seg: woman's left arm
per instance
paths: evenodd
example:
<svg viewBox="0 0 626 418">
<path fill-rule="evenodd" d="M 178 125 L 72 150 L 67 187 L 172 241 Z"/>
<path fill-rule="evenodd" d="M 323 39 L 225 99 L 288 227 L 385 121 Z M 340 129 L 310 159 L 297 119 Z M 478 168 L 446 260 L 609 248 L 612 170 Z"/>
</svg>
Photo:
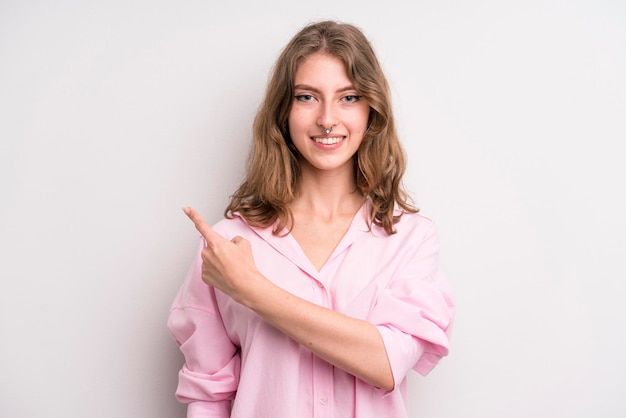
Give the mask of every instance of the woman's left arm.
<svg viewBox="0 0 626 418">
<path fill-rule="evenodd" d="M 237 301 L 250 308 L 272 325 L 328 362 L 370 384 L 387 391 L 393 390 L 395 386 L 394 379 L 384 343 L 379 330 L 369 322 L 351 317 L 302 299 L 282 289 L 257 272 L 253 280 L 249 280 L 249 284 L 241 287 L 240 293 L 230 295 Z"/>
<path fill-rule="evenodd" d="M 214 231 L 209 226 L 193 208 L 185 208 L 184 210 L 208 244 L 202 253 L 203 265 L 202 279 L 208 284 L 217 288 L 231 297 L 236 301 L 253 310 L 266 321 L 328 362 L 341 369 L 374 386 L 389 391 L 396 386 L 383 339 L 378 329 L 370 322 L 354 318 L 315 304 L 298 297 L 277 286 L 261 274 L 255 266 L 249 242 L 241 237 L 236 237 L 229 241 Z"/>
</svg>

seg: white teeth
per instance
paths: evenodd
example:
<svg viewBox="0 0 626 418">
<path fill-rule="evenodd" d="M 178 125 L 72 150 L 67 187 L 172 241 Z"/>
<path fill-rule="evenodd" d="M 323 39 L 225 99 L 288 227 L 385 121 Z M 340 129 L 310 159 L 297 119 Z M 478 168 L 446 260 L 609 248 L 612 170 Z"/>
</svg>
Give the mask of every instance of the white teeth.
<svg viewBox="0 0 626 418">
<path fill-rule="evenodd" d="M 340 137 L 332 137 L 330 138 L 314 138 L 315 142 L 327 145 L 330 145 L 335 144 L 341 141 L 343 139 Z"/>
</svg>

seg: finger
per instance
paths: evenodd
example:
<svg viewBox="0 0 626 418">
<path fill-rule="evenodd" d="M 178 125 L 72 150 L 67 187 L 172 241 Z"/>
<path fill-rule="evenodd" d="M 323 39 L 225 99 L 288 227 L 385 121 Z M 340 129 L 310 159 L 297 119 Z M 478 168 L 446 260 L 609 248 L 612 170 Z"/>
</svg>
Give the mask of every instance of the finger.
<svg viewBox="0 0 626 418">
<path fill-rule="evenodd" d="M 184 207 L 183 210 L 184 212 L 194 224 L 196 228 L 204 238 L 207 242 L 211 242 L 217 239 L 222 239 L 222 237 L 214 231 L 210 227 L 196 210 L 191 207 Z"/>
<path fill-rule="evenodd" d="M 236 236 L 231 239 L 231 241 L 232 243 L 237 244 L 243 240 L 244 240 L 244 238 L 240 236 Z"/>
</svg>

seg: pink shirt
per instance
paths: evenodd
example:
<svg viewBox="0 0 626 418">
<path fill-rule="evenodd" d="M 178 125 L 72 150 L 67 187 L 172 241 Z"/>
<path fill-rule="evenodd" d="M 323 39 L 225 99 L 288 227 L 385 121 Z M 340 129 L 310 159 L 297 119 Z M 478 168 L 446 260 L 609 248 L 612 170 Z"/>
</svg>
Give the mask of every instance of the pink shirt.
<svg viewBox="0 0 626 418">
<path fill-rule="evenodd" d="M 378 389 L 331 365 L 271 326 L 253 312 L 202 281 L 200 250 L 172 306 L 168 327 L 185 357 L 176 394 L 178 401 L 188 403 L 188 417 L 287 418 L 327 417 L 342 418 L 407 417 L 406 376 L 411 368 L 425 376 L 448 351 L 448 338 L 454 315 L 452 295 L 438 262 L 439 245 L 433 221 L 419 214 L 404 214 L 396 226 L 397 234 L 389 235 L 375 225 L 369 230 L 366 218 L 369 207 L 365 204 L 355 217 L 349 229 L 327 262 L 318 273 L 291 235 L 277 236 L 272 234 L 272 228 L 252 228 L 239 217 L 220 221 L 213 228 L 228 239 L 238 235 L 250 240 L 256 264 L 261 273 L 281 287 L 302 298 L 350 316 L 370 321 L 381 332 L 397 388 L 388 392 Z"/>
</svg>

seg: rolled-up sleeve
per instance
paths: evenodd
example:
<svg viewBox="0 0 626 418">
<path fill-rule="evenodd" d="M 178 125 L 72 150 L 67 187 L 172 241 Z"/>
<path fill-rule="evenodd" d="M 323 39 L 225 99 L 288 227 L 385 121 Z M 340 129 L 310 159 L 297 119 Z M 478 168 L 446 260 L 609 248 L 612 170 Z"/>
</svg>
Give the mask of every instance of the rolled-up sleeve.
<svg viewBox="0 0 626 418">
<path fill-rule="evenodd" d="M 176 396 L 179 401 L 188 404 L 188 418 L 221 418 L 230 416 L 231 402 L 237 390 L 240 370 L 240 359 L 237 346 L 231 342 L 225 330 L 217 305 L 214 289 L 203 282 L 201 278 L 201 268 L 202 262 L 200 256 L 201 246 L 184 282 L 175 299 L 169 314 L 168 328 L 184 356 L 185 362 L 180 372 Z"/>
<path fill-rule="evenodd" d="M 424 231 L 416 237 L 422 241 L 413 244 L 402 269 L 379 295 L 368 319 L 372 323 L 379 329 L 385 345 L 395 381 L 397 386 L 404 378 L 411 368 L 425 376 L 436 366 L 440 359 L 448 354 L 450 333 L 455 313 L 455 307 L 451 290 L 439 264 L 439 242 L 434 224 L 430 222 Z"/>
</svg>

